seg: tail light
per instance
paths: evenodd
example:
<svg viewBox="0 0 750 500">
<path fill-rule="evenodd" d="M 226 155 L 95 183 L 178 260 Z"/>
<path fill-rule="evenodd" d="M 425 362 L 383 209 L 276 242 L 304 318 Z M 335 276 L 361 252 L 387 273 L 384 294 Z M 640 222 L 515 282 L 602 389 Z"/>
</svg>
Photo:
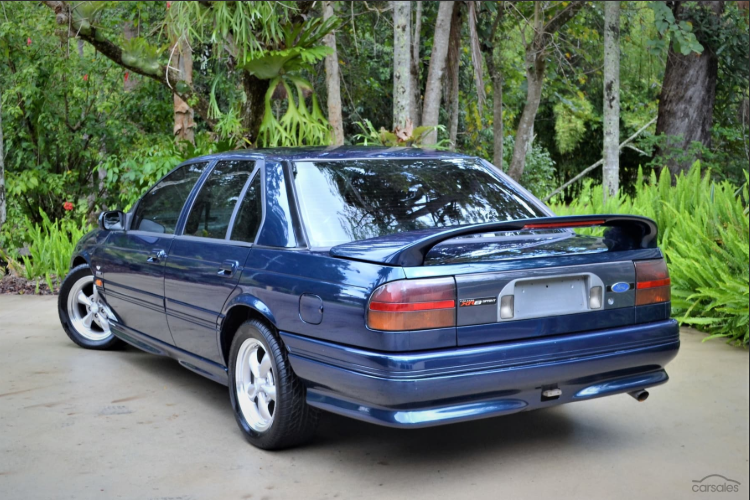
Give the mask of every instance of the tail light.
<svg viewBox="0 0 750 500">
<path fill-rule="evenodd" d="M 636 276 L 636 305 L 645 305 L 670 301 L 671 297 L 670 285 L 671 283 L 666 263 L 662 258 L 657 260 L 639 261 L 635 262 Z"/>
<path fill-rule="evenodd" d="M 367 325 L 370 329 L 391 331 L 416 330 L 456 326 L 456 286 L 453 278 L 431 278 L 425 279 L 404 280 L 388 283 L 377 288 L 373 293 L 368 304 L 367 319 Z"/>
</svg>

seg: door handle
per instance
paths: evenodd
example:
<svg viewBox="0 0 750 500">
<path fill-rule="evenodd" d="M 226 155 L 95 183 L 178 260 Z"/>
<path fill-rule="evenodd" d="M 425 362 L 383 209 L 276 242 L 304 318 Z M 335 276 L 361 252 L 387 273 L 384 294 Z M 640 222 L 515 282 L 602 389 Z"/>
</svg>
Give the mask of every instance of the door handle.
<svg viewBox="0 0 750 500">
<path fill-rule="evenodd" d="M 223 262 L 222 266 L 219 270 L 217 274 L 223 277 L 232 277 L 239 266 L 239 262 L 232 260 L 228 260 Z"/>
<path fill-rule="evenodd" d="M 151 257 L 147 258 L 147 262 L 152 263 L 159 263 L 161 259 L 162 260 L 166 258 L 167 256 L 166 252 L 163 250 L 159 249 L 157 250 L 153 250 L 152 253 L 153 254 Z"/>
</svg>

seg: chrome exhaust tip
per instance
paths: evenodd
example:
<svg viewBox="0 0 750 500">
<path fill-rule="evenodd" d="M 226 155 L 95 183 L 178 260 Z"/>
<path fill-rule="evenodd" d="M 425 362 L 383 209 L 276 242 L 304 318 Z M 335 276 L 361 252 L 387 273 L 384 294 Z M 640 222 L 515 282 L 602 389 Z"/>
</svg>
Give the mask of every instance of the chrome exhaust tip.
<svg viewBox="0 0 750 500">
<path fill-rule="evenodd" d="M 633 391 L 628 393 L 629 395 L 639 402 L 643 402 L 647 400 L 649 396 L 649 392 L 646 390 L 636 390 L 638 391 Z"/>
</svg>

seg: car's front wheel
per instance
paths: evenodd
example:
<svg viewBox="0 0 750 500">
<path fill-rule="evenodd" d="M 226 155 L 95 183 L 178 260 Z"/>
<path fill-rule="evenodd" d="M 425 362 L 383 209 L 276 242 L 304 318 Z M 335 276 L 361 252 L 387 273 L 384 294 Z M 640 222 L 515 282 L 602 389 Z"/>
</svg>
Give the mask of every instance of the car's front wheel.
<svg viewBox="0 0 750 500">
<path fill-rule="evenodd" d="M 259 448 L 271 450 L 285 448 L 302 444 L 313 437 L 317 425 L 318 410 L 307 405 L 305 387 L 292 370 L 285 350 L 270 328 L 258 320 L 248 320 L 240 326 L 232 342 L 229 359 L 230 397 L 237 422 L 249 442 Z"/>
<path fill-rule="evenodd" d="M 88 265 L 84 264 L 72 269 L 63 282 L 59 292 L 58 303 L 58 313 L 64 330 L 71 340 L 80 346 L 89 349 L 106 350 L 121 347 L 124 343 L 112 333 L 109 326 L 107 306 L 102 300 L 94 283 L 94 278 Z"/>
</svg>

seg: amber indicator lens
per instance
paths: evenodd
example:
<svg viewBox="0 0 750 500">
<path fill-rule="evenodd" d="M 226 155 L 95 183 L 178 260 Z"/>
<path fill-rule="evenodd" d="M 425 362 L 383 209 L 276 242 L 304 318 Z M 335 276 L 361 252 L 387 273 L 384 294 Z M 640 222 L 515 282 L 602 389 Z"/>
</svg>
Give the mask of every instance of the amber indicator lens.
<svg viewBox="0 0 750 500">
<path fill-rule="evenodd" d="M 636 305 L 646 305 L 671 301 L 671 283 L 666 263 L 662 258 L 657 260 L 639 261 L 635 261 L 636 277 Z"/>
<path fill-rule="evenodd" d="M 392 331 L 417 330 L 455 326 L 456 306 L 456 286 L 453 278 L 403 280 L 388 283 L 377 288 L 372 294 L 367 313 L 367 324 L 370 329 Z"/>
</svg>

